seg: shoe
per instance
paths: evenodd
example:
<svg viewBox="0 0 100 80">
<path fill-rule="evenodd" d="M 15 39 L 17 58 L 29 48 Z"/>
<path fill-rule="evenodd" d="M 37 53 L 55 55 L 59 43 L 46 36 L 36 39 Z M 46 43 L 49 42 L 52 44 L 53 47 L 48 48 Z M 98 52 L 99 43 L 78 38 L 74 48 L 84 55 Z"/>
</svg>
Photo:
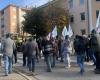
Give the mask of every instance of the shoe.
<svg viewBox="0 0 100 80">
<path fill-rule="evenodd" d="M 7 73 L 9 74 L 13 73 L 11 72 L 11 71 Z"/>
<path fill-rule="evenodd" d="M 96 69 L 94 70 L 95 74 L 100 74 L 100 70 L 98 69 Z"/>
<path fill-rule="evenodd" d="M 70 66 L 72 65 L 68 65 L 68 68 L 72 67 Z"/>
<path fill-rule="evenodd" d="M 53 72 L 51 70 L 47 70 L 47 72 Z"/>
<path fill-rule="evenodd" d="M 31 72 L 31 75 L 33 76 L 37 75 L 33 72 Z"/>
<path fill-rule="evenodd" d="M 62 60 L 60 60 L 60 62 L 65 62 Z"/>
<path fill-rule="evenodd" d="M 5 76 L 8 76 L 8 74 L 5 74 Z"/>
<path fill-rule="evenodd" d="M 100 74 L 100 71 L 95 71 L 95 74 Z"/>
<path fill-rule="evenodd" d="M 93 66 L 97 65 L 95 64 L 94 62 Z"/>
<path fill-rule="evenodd" d="M 80 73 L 82 76 L 85 71 L 83 70 L 82 70 L 81 69 Z"/>
</svg>

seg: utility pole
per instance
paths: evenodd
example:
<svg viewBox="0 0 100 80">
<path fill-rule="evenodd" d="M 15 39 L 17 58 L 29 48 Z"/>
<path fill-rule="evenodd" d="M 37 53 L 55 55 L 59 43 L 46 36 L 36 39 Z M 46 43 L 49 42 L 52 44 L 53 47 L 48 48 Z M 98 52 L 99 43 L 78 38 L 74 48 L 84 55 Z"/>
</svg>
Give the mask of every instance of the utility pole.
<svg viewBox="0 0 100 80">
<path fill-rule="evenodd" d="M 93 28 L 93 24 L 92 13 L 92 0 L 88 0 L 88 5 L 87 3 L 88 8 L 88 12 L 89 24 L 89 31 L 90 33 Z"/>
</svg>

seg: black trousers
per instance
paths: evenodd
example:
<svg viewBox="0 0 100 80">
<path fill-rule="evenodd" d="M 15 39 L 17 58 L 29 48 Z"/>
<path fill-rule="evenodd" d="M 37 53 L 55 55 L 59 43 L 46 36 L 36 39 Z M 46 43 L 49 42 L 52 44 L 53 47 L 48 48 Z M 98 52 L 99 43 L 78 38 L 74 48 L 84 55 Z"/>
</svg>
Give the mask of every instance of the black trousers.
<svg viewBox="0 0 100 80">
<path fill-rule="evenodd" d="M 23 66 L 26 66 L 26 63 L 28 63 L 28 61 L 26 53 L 23 53 Z"/>
<path fill-rule="evenodd" d="M 96 62 L 96 69 L 100 70 L 100 52 L 96 52 L 95 54 Z"/>
<path fill-rule="evenodd" d="M 15 63 L 17 63 L 17 51 L 15 50 L 13 51 Z"/>
</svg>

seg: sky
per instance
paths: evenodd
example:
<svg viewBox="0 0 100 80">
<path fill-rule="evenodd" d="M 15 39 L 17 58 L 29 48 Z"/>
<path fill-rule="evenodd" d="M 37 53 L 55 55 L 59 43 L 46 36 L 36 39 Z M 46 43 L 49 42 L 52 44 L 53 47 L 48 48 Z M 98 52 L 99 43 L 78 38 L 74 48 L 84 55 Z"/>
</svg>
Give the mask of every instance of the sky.
<svg viewBox="0 0 100 80">
<path fill-rule="evenodd" d="M 23 7 L 28 6 L 28 7 L 33 6 L 34 7 L 42 5 L 48 2 L 49 1 L 51 0 L 0 0 L 0 10 L 4 8 L 8 5 L 11 4 L 16 4 L 18 6 L 25 6 Z"/>
</svg>

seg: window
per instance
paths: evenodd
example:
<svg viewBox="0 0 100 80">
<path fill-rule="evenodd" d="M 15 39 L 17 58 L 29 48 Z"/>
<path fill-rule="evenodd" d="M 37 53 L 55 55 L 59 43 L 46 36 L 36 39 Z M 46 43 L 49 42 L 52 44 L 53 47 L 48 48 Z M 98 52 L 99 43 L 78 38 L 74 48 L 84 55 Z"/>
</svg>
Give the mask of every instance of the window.
<svg viewBox="0 0 100 80">
<path fill-rule="evenodd" d="M 80 0 L 80 5 L 83 5 L 84 4 L 84 0 Z"/>
<path fill-rule="evenodd" d="M 96 18 L 98 18 L 99 12 L 99 10 L 96 10 Z"/>
<path fill-rule="evenodd" d="M 70 17 L 70 22 L 74 22 L 74 16 L 72 14 Z"/>
<path fill-rule="evenodd" d="M 70 0 L 69 3 L 69 7 L 72 8 L 73 8 L 73 0 Z"/>
<path fill-rule="evenodd" d="M 4 10 L 2 10 L 1 13 L 1 15 L 4 15 Z"/>
<path fill-rule="evenodd" d="M 81 13 L 80 12 L 81 20 L 85 20 L 85 12 Z"/>
<path fill-rule="evenodd" d="M 1 28 L 4 28 L 4 25 L 1 25 Z"/>
<path fill-rule="evenodd" d="M 100 1 L 100 0 L 96 0 L 96 1 Z"/>
<path fill-rule="evenodd" d="M 2 30 L 1 33 L 2 33 L 2 37 L 4 37 L 4 30 Z"/>
</svg>

